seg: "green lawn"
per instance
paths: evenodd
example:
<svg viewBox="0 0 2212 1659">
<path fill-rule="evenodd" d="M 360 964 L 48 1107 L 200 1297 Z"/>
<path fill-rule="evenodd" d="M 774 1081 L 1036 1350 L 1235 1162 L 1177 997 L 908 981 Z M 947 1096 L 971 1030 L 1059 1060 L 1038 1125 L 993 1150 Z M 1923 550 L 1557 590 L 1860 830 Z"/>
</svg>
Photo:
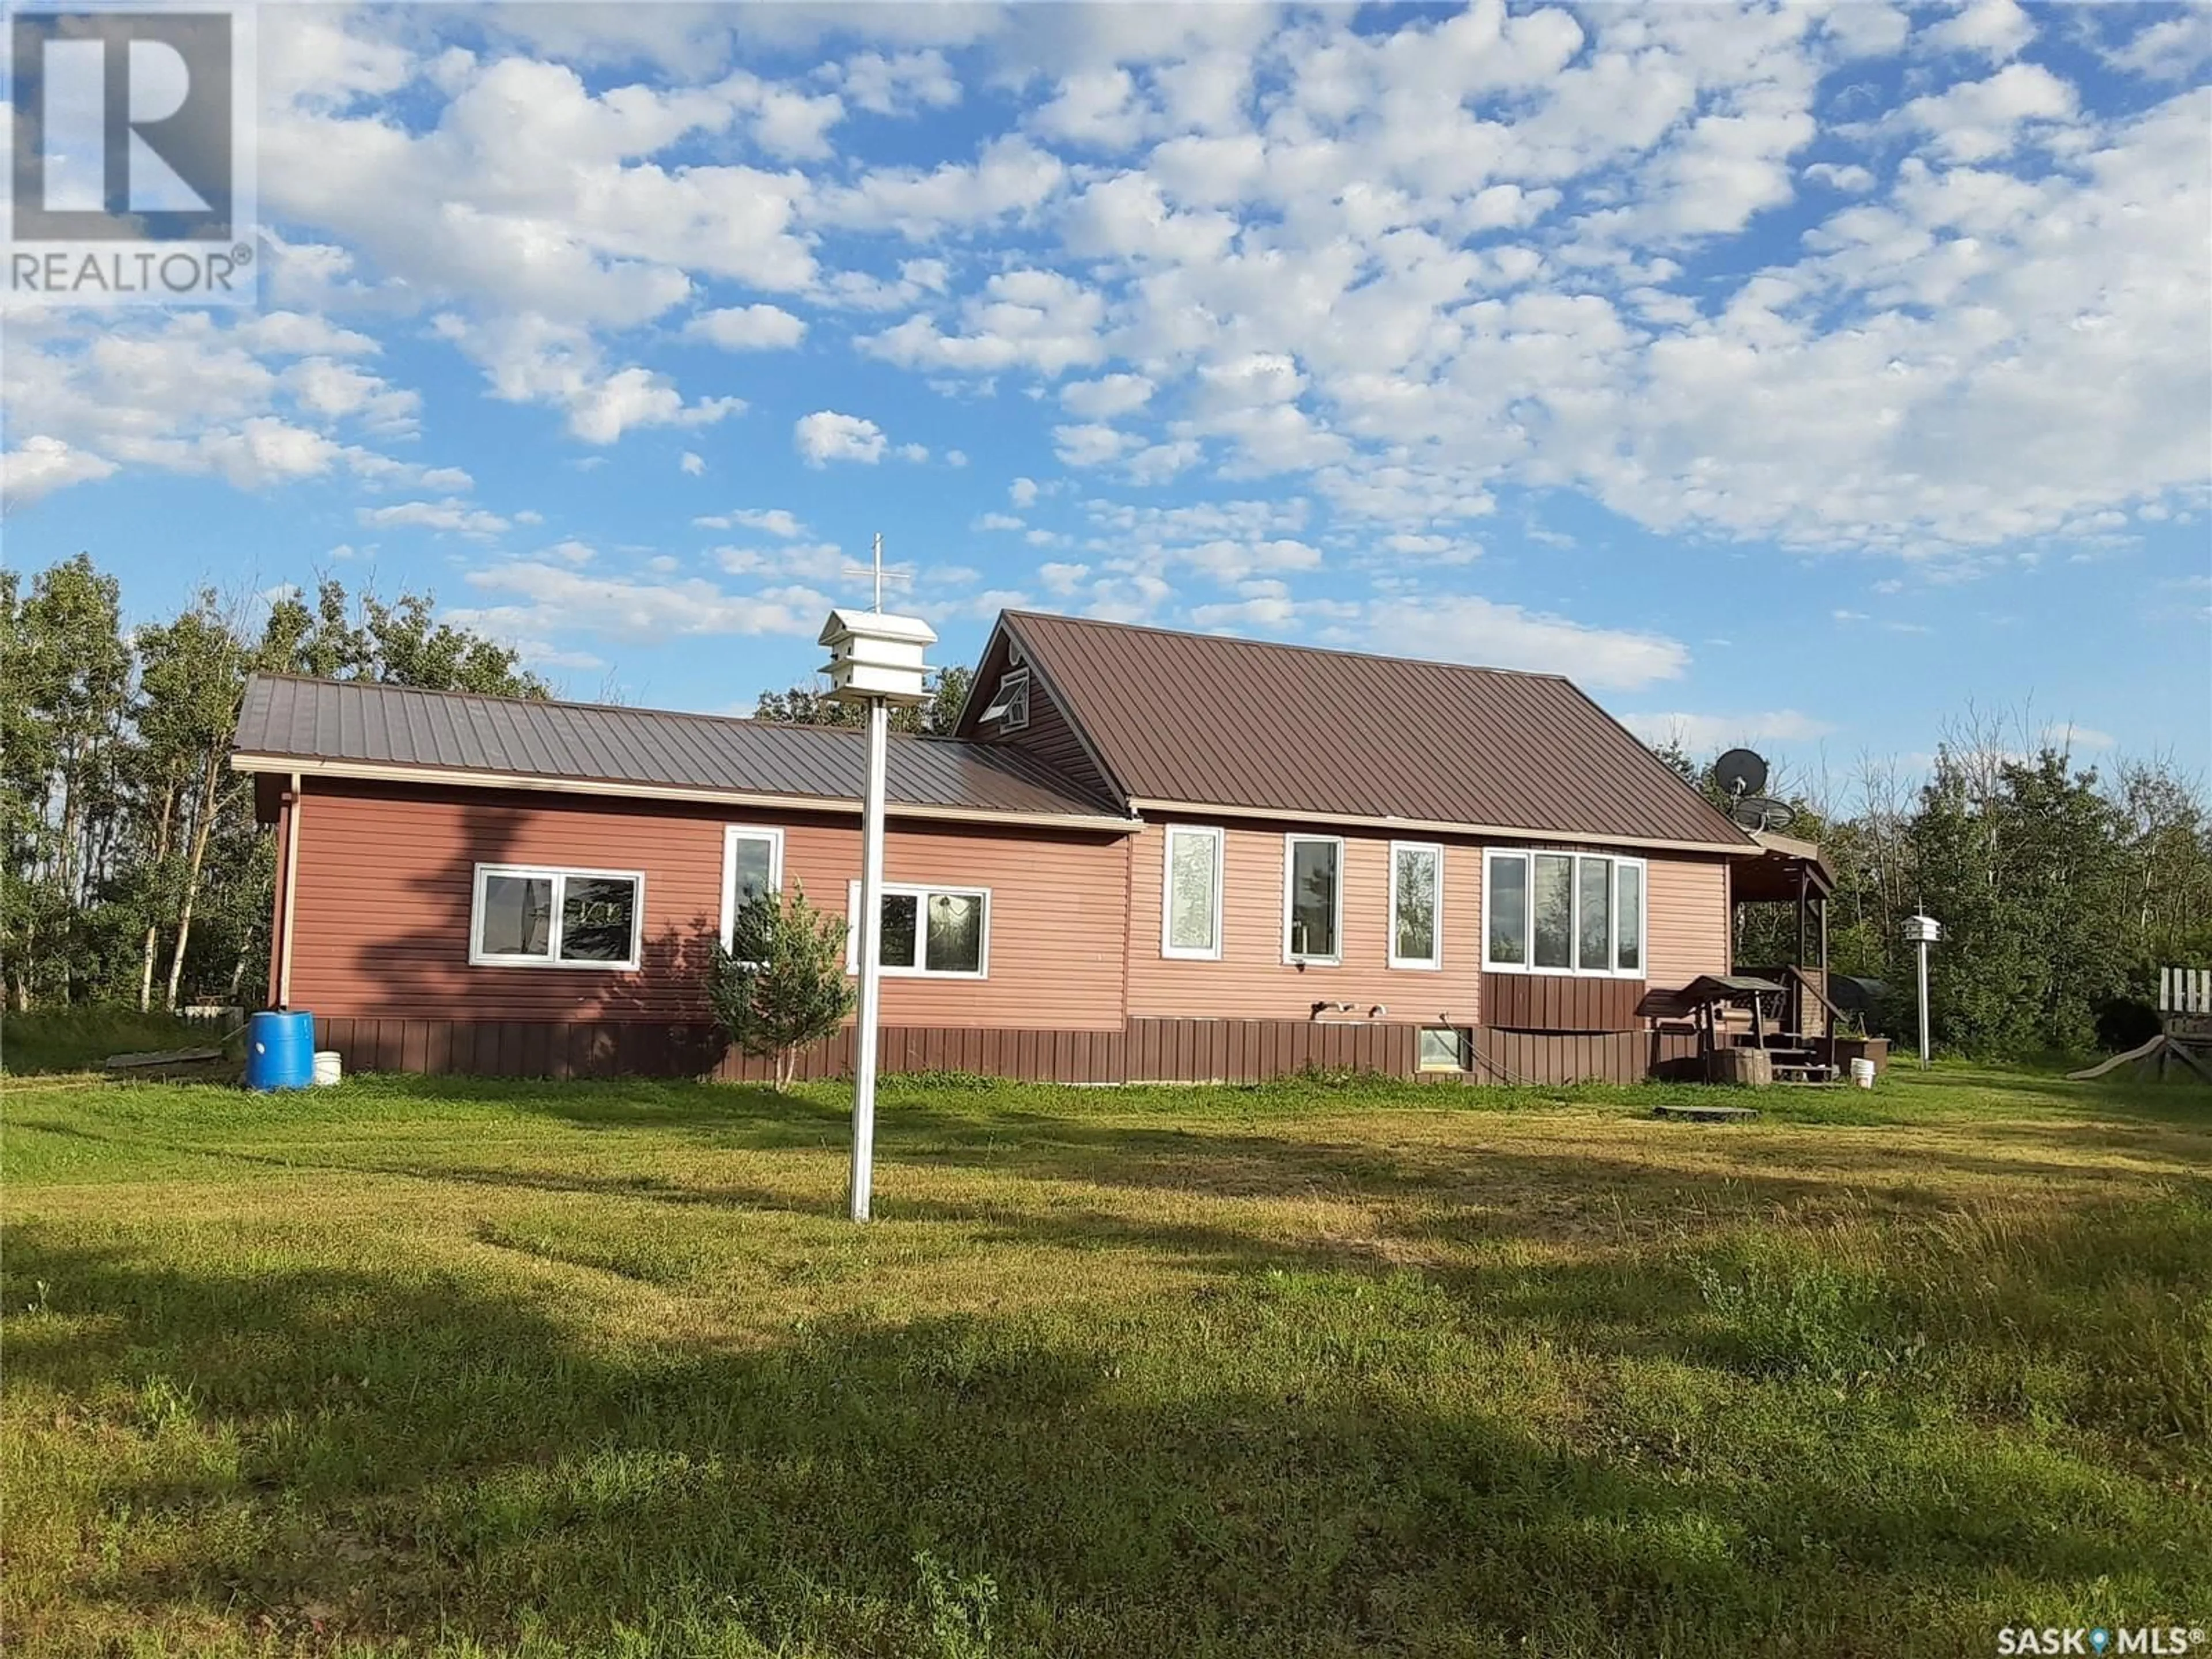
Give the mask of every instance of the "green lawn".
<svg viewBox="0 0 2212 1659">
<path fill-rule="evenodd" d="M 1892 1076 L 1875 1095 L 1772 1096 L 1750 1127 L 1655 1122 L 1656 1091 L 1515 1091 L 1384 1085 L 1121 1091 L 895 1085 L 883 1103 L 876 1224 L 842 1223 L 843 1100 L 716 1086 L 353 1080 L 340 1090 L 269 1099 L 210 1088 L 11 1083 L 5 1103 L 5 1619 L 11 1651 L 27 1654 L 999 1655 L 1985 1654 L 2004 1625 L 2212 1623 L 2212 1094 L 1954 1070 Z"/>
</svg>

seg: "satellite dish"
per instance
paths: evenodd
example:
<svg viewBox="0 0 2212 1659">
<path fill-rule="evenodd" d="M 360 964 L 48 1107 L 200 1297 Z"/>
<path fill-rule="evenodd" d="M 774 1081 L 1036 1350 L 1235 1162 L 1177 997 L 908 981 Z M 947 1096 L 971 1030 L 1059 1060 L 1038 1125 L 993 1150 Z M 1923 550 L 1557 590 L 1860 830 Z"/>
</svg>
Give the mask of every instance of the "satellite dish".
<svg viewBox="0 0 2212 1659">
<path fill-rule="evenodd" d="M 1778 833 L 1786 830 L 1796 817 L 1796 809 L 1785 801 L 1763 796 L 1747 795 L 1736 799 L 1730 809 L 1731 817 L 1743 828 L 1771 833 Z"/>
<path fill-rule="evenodd" d="M 1758 795 L 1768 781 L 1768 765 L 1755 751 L 1738 747 L 1723 753 L 1714 763 L 1714 775 L 1718 786 L 1734 799 Z"/>
</svg>

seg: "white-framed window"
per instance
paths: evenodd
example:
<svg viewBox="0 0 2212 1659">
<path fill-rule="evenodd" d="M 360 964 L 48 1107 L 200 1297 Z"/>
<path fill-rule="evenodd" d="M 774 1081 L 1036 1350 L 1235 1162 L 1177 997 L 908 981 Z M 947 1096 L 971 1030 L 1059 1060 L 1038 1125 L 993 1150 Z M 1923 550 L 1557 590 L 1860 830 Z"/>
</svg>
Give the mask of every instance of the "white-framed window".
<svg viewBox="0 0 2212 1659">
<path fill-rule="evenodd" d="M 1393 842 L 1391 848 L 1389 966 L 1394 969 L 1440 969 L 1443 965 L 1443 926 L 1442 906 L 1443 848 L 1437 844 Z"/>
<path fill-rule="evenodd" d="M 988 976 L 990 889 L 937 884 L 885 884 L 883 889 L 879 958 L 884 975 L 981 979 Z M 848 884 L 847 972 L 858 973 L 860 883 Z"/>
<path fill-rule="evenodd" d="M 640 965 L 645 878 L 641 872 L 477 863 L 473 883 L 469 959 L 471 964 L 635 971 Z"/>
<path fill-rule="evenodd" d="M 1171 824 L 1166 827 L 1164 866 L 1161 954 L 1164 957 L 1218 960 L 1222 957 L 1224 831 L 1217 826 Z"/>
<path fill-rule="evenodd" d="M 1491 849 L 1485 857 L 1483 965 L 1492 970 L 1642 978 L 1645 972 L 1646 861 L 1613 855 L 1537 849 Z"/>
<path fill-rule="evenodd" d="M 783 832 L 780 828 L 732 824 L 725 827 L 721 883 L 720 938 L 725 951 L 731 947 L 736 918 L 747 903 L 763 893 L 780 893 L 782 883 Z"/>
<path fill-rule="evenodd" d="M 1291 833 L 1285 836 L 1284 889 L 1284 960 L 1290 963 L 1305 963 L 1334 965 L 1341 962 L 1342 884 L 1344 843 L 1341 838 Z"/>
<path fill-rule="evenodd" d="M 1008 670 L 1000 678 L 996 692 L 979 719 L 981 725 L 1003 721 L 1003 730 L 1014 731 L 1024 729 L 1029 722 L 1030 671 L 1024 666 Z"/>
</svg>

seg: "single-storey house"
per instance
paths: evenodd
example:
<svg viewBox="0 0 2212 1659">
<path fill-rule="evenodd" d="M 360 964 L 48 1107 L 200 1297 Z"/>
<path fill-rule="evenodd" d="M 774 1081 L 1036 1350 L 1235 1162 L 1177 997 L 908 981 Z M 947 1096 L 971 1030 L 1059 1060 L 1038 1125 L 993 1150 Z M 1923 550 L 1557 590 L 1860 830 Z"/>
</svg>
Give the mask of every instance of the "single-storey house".
<svg viewBox="0 0 2212 1659">
<path fill-rule="evenodd" d="M 1790 860 L 1716 810 L 1566 678 L 1198 635 L 1035 613 L 1002 614 L 953 734 L 891 740 L 884 927 L 883 1063 L 1086 1082 L 1260 1078 L 1313 1066 L 1544 1081 L 1644 1076 L 1695 1052 L 1676 994 L 1699 977 L 1729 973 L 1735 881 L 1804 900 L 1817 858 Z M 724 1050 L 706 1018 L 699 973 L 749 894 L 800 884 L 817 904 L 849 913 L 856 900 L 864 737 L 852 729 L 259 675 L 248 686 L 233 754 L 278 838 L 270 1003 L 314 1012 L 318 1041 L 357 1067 L 568 1076 L 620 1073 L 764 1076 L 765 1064 Z M 849 1063 L 851 1030 L 805 1056 L 800 1075 L 834 1075 Z"/>
</svg>

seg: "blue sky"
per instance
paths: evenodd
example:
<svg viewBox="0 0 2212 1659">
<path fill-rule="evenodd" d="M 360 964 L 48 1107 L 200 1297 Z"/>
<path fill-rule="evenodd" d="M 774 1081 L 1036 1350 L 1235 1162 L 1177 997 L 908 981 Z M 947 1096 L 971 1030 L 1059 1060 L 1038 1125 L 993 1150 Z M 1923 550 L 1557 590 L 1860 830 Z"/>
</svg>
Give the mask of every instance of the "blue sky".
<svg viewBox="0 0 2212 1659">
<path fill-rule="evenodd" d="M 1001 605 L 1568 672 L 1644 732 L 1759 744 L 1799 769 L 1925 753 L 1968 702 L 2065 727 L 2085 757 L 2166 750 L 2193 769 L 2212 763 L 2212 579 L 2205 523 L 2212 429 L 2212 16 L 2162 6 L 1900 8 L 1852 0 L 1829 7 L 678 6 L 263 7 L 259 21 L 262 304 L 248 312 L 9 313 L 5 327 L 6 559 L 26 569 L 88 549 L 150 617 L 205 581 L 250 592 L 314 578 L 434 590 L 442 610 L 511 641 L 572 695 L 734 712 L 815 667 L 814 633 L 878 531 L 947 661 L 972 659 Z"/>
</svg>

